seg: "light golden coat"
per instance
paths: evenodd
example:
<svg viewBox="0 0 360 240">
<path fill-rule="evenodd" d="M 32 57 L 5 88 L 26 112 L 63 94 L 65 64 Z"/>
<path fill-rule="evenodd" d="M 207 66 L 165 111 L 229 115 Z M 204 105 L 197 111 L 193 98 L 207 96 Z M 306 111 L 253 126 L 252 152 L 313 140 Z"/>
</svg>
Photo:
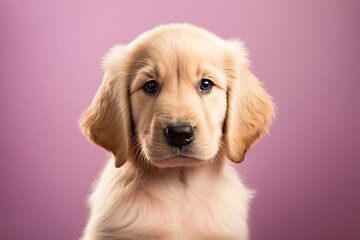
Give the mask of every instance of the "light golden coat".
<svg viewBox="0 0 360 240">
<path fill-rule="evenodd" d="M 112 157 L 97 181 L 89 200 L 90 216 L 83 235 L 83 239 L 164 239 L 168 240 L 233 239 L 248 240 L 248 211 L 252 192 L 246 188 L 231 165 L 229 160 L 238 163 L 243 160 L 246 152 L 268 129 L 273 115 L 273 105 L 270 97 L 250 71 L 246 51 L 242 43 L 235 41 L 225 41 L 203 29 L 185 24 L 172 24 L 158 27 L 143 34 L 126 46 L 118 45 L 111 49 L 104 59 L 103 66 L 105 72 L 103 81 L 92 103 L 85 111 L 81 119 L 81 129 L 89 139 L 112 153 Z M 168 145 L 163 130 L 167 123 L 186 122 L 196 126 L 195 139 L 191 145 L 181 150 Z M 215 83 L 213 89 L 207 95 L 199 91 L 199 81 L 205 77 Z M 141 87 L 149 80 L 156 80 L 160 90 L 155 94 L 146 94 Z"/>
</svg>

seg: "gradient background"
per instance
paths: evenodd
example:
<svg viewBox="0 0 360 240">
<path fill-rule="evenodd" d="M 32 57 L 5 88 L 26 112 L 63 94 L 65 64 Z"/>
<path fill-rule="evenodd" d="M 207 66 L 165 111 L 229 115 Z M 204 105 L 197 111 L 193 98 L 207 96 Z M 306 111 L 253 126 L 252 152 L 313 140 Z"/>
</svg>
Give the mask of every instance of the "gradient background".
<svg viewBox="0 0 360 240">
<path fill-rule="evenodd" d="M 254 73 L 262 80 L 279 108 L 270 132 L 248 155 L 244 163 L 237 168 L 250 187 L 257 190 L 250 217 L 251 235 L 253 240 L 319 240 L 360 239 L 360 65 L 360 1 L 346 1 L 186 1 L 50 1 L 44 0 L 20 1 L 2 0 L 0 4 L 0 77 L 0 239 L 78 239 L 88 216 L 85 201 L 91 184 L 105 162 L 106 152 L 89 144 L 79 131 L 77 121 L 83 109 L 89 104 L 101 81 L 100 59 L 110 47 L 117 43 L 127 43 L 143 32 L 160 24 L 175 22 L 187 22 L 201 26 L 225 38 L 241 38 L 250 50 Z"/>
</svg>

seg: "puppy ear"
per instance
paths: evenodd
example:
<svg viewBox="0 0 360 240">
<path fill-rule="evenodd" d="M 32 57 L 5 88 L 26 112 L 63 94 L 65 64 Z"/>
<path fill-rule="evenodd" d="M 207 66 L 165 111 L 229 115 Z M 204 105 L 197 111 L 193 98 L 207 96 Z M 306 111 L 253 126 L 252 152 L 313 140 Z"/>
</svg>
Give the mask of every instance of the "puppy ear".
<svg viewBox="0 0 360 240">
<path fill-rule="evenodd" d="M 227 64 L 229 83 L 227 95 L 227 114 L 225 124 L 225 139 L 227 148 L 226 150 L 228 158 L 234 162 L 238 163 L 242 162 L 248 149 L 256 143 L 268 129 L 274 114 L 274 109 L 272 99 L 266 92 L 256 77 L 250 72 L 246 49 L 243 47 L 242 43 L 236 42 L 227 42 L 230 51 L 231 59 Z"/>
<path fill-rule="evenodd" d="M 104 75 L 103 80 L 91 104 L 83 113 L 80 120 L 80 127 L 82 131 L 91 141 L 109 151 L 112 152 L 115 157 L 115 166 L 120 167 L 127 160 L 129 149 L 131 125 L 129 103 L 128 85 L 126 79 L 126 74 L 122 73 L 124 68 L 124 61 L 125 47 L 121 46 L 114 46 L 105 57 L 103 63 Z"/>
</svg>

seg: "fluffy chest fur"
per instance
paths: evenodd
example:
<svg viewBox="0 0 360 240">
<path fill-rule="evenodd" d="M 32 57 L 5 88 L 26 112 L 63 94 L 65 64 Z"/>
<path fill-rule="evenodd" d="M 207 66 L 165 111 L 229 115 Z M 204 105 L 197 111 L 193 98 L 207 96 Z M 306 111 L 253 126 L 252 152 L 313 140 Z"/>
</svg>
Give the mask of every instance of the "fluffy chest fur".
<svg viewBox="0 0 360 240">
<path fill-rule="evenodd" d="M 171 239 L 175 240 L 208 239 L 248 239 L 247 221 L 248 207 L 252 193 L 243 184 L 231 166 L 226 165 L 214 171 L 205 166 L 190 169 L 185 168 L 160 172 L 158 176 L 146 179 L 139 175 L 132 164 L 128 163 L 119 169 L 113 168 L 113 163 L 109 163 L 105 168 L 98 181 L 89 201 L 92 210 L 92 214 L 85 232 L 85 239 Z"/>
</svg>

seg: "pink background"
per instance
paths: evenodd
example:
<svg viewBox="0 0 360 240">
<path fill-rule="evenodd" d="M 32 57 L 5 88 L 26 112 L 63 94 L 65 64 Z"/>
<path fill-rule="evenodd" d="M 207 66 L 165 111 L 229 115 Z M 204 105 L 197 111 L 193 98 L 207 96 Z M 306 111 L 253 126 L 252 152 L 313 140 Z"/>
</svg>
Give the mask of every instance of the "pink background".
<svg viewBox="0 0 360 240">
<path fill-rule="evenodd" d="M 360 1 L 288 1 L 284 0 L 264 1 L 163 1 L 159 0 L 145 1 L 26 1 L 2 0 L 0 4 L 0 113 L 0 239 L 78 239 L 86 221 L 87 211 L 85 201 L 91 184 L 105 161 L 105 152 L 89 144 L 79 131 L 77 121 L 82 111 L 90 102 L 101 81 L 100 58 L 114 43 L 127 43 L 144 31 L 160 24 L 175 22 L 188 22 L 204 27 L 225 38 L 237 37 L 245 41 L 250 51 L 255 73 L 262 81 L 278 106 L 277 117 L 272 126 L 271 133 L 249 153 L 244 163 L 237 167 L 249 186 L 257 190 L 250 217 L 252 240 L 277 240 L 360 239 L 360 72 Z"/>
</svg>

